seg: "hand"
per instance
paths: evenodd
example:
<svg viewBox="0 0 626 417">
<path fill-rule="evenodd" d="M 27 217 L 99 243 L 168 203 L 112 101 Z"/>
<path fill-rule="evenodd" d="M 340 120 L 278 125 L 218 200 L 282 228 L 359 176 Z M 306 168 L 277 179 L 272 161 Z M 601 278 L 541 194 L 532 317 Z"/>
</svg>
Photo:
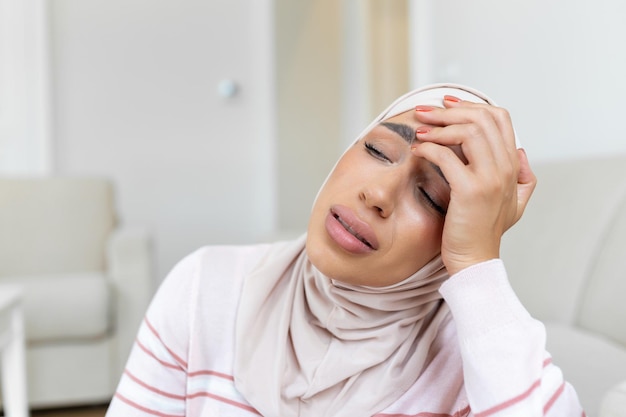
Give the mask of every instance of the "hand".
<svg viewBox="0 0 626 417">
<path fill-rule="evenodd" d="M 446 96 L 444 108 L 432 107 L 418 107 L 415 113 L 417 120 L 425 126 L 416 133 L 417 140 L 412 149 L 414 155 L 427 159 L 440 167 L 451 187 L 450 201 L 443 229 L 441 254 L 444 264 L 451 275 L 474 264 L 499 257 L 501 238 L 505 231 L 520 219 L 536 185 L 536 179 L 529 165 L 525 152 L 515 147 L 515 137 L 510 117 L 506 110 L 490 105 L 473 103 Z"/>
</svg>

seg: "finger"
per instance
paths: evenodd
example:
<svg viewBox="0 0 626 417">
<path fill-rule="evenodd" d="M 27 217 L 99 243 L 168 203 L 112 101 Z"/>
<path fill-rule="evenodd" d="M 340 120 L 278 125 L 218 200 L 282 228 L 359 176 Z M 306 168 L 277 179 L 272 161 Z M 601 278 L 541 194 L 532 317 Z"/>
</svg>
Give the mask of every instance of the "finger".
<svg viewBox="0 0 626 417">
<path fill-rule="evenodd" d="M 516 148 L 515 143 L 515 134 L 510 114 L 506 109 L 488 104 L 476 103 L 461 100 L 455 96 L 446 95 L 444 98 L 444 108 L 465 107 L 484 107 L 491 112 L 496 123 L 506 141 L 508 145 Z"/>
<path fill-rule="evenodd" d="M 467 189 L 471 184 L 471 179 L 467 174 L 467 168 L 465 164 L 451 148 L 431 142 L 418 142 L 411 146 L 411 152 L 417 157 L 422 157 L 440 168 L 446 180 L 450 185 L 452 189 L 459 187 L 459 189 Z"/>
<path fill-rule="evenodd" d="M 519 149 L 517 153 L 519 160 L 518 189 L 518 205 L 516 222 L 520 218 L 525 210 L 537 183 L 537 179 L 530 166 L 526 153 L 523 149 Z"/>
<path fill-rule="evenodd" d="M 509 115 L 505 110 L 489 105 L 456 100 L 446 96 L 445 109 L 428 106 L 416 106 L 416 117 L 418 121 L 431 123 L 416 130 L 416 138 L 425 142 L 430 141 L 447 145 L 460 145 L 462 149 L 462 160 L 467 161 L 474 166 L 474 172 L 486 178 L 491 175 L 499 177 L 512 186 L 516 183 L 519 163 L 516 151 L 514 134 Z"/>
<path fill-rule="evenodd" d="M 486 139 L 478 137 L 485 135 L 481 132 L 479 133 L 476 126 L 468 125 L 452 125 L 443 127 L 429 126 L 424 125 L 416 128 L 416 137 L 419 141 L 435 143 L 451 148 L 464 163 L 464 164 L 475 163 L 479 166 L 484 168 L 492 166 L 497 158 L 494 154 L 490 144 Z"/>
<path fill-rule="evenodd" d="M 507 140 L 502 138 L 506 135 L 512 135 L 512 127 L 507 129 L 503 132 L 500 126 L 505 115 L 495 111 L 489 106 L 466 102 L 460 102 L 455 108 L 416 107 L 415 116 L 418 122 L 428 126 L 438 126 L 442 127 L 454 125 L 467 125 L 474 126 L 475 132 L 468 132 L 478 134 L 482 132 L 487 139 L 491 142 L 494 149 L 498 149 L 499 154 L 506 150 L 509 154 L 509 158 L 513 158 L 514 144 L 514 135 Z M 461 144 L 462 137 L 459 136 L 449 138 L 457 141 L 445 142 L 449 145 L 456 144 Z"/>
<path fill-rule="evenodd" d="M 491 129 L 492 136 L 487 137 L 492 139 L 493 151 L 496 162 L 500 167 L 511 175 L 518 172 L 519 166 L 519 159 L 517 155 L 515 134 L 509 112 L 505 109 L 493 106 L 463 101 L 446 100 L 445 103 L 449 106 L 453 106 L 471 108 L 477 109 L 481 114 L 482 118 L 475 119 L 483 123 L 484 129 Z"/>
<path fill-rule="evenodd" d="M 415 113 L 419 120 L 429 124 L 443 126 L 453 124 L 461 124 L 474 122 L 483 115 L 485 115 L 490 118 L 495 119 L 491 112 L 495 107 L 490 105 L 470 102 L 466 101 L 454 102 L 444 101 L 444 107 L 430 106 L 415 106 Z"/>
<path fill-rule="evenodd" d="M 501 133 L 508 151 L 511 158 L 517 158 L 515 151 L 517 148 L 517 143 L 510 112 L 503 108 L 487 104 L 475 103 L 468 101 L 464 101 L 454 96 L 446 95 L 444 98 L 444 107 L 448 108 L 461 107 L 481 107 L 486 109 L 491 115 Z"/>
<path fill-rule="evenodd" d="M 417 120 L 426 124 L 443 126 L 453 124 L 482 123 L 494 123 L 500 132 L 505 144 L 512 156 L 515 150 L 515 135 L 509 112 L 505 109 L 491 105 L 466 101 L 461 101 L 450 96 L 445 96 L 444 104 L 444 108 L 429 106 L 417 106 L 415 110 Z"/>
</svg>

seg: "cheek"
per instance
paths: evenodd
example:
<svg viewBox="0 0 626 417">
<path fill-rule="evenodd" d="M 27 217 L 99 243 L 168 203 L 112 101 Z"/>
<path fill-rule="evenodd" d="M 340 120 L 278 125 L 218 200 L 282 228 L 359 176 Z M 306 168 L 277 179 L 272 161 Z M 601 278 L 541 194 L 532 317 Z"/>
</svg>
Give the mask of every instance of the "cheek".
<svg viewBox="0 0 626 417">
<path fill-rule="evenodd" d="M 354 175 L 353 163 L 350 159 L 350 153 L 348 152 L 342 157 L 321 188 L 313 204 L 309 220 L 308 231 L 309 235 L 316 238 L 311 240 L 317 242 L 318 235 L 324 235 L 324 225 L 325 219 L 332 204 L 337 202 L 337 196 L 346 196 L 346 190 L 354 188 L 350 183 L 351 179 Z"/>
<path fill-rule="evenodd" d="M 347 195 L 359 184 L 362 184 L 365 180 L 364 174 L 368 173 L 363 169 L 366 165 L 362 159 L 356 154 L 355 149 L 351 149 L 341 158 L 321 188 L 316 201 L 321 200 L 323 201 Z"/>
<path fill-rule="evenodd" d="M 415 271 L 422 267 L 435 256 L 440 253 L 443 227 L 443 222 L 426 213 L 417 214 L 413 214 L 400 230 L 400 240 L 404 243 L 397 246 L 404 248 L 403 252 L 400 256 L 406 259 L 410 259 L 411 266 Z"/>
</svg>

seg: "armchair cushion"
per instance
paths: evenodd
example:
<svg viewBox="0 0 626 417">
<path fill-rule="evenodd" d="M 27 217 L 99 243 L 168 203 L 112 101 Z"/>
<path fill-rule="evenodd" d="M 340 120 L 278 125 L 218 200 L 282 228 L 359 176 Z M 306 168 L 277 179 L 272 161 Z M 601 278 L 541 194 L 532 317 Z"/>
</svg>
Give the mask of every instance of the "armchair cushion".
<svg viewBox="0 0 626 417">
<path fill-rule="evenodd" d="M 144 231 L 131 231 L 121 228 L 115 211 L 114 184 L 110 179 L 96 177 L 56 176 L 52 177 L 20 177 L 0 178 L 0 282 L 15 282 L 24 288 L 23 306 L 27 344 L 28 398 L 31 408 L 45 408 L 107 402 L 113 395 L 139 326 L 153 292 L 151 269 L 152 258 L 148 234 Z"/>
<path fill-rule="evenodd" d="M 546 322 L 547 340 L 547 347 L 555 362 L 564 372 L 565 379 L 575 387 L 582 403 L 586 405 L 589 415 L 596 415 L 597 409 L 593 405 L 598 404 L 603 395 L 619 382 L 623 380 L 626 375 L 626 350 L 619 344 L 607 338 L 590 331 L 561 323 Z"/>
<path fill-rule="evenodd" d="M 25 318 L 25 331 L 26 341 L 30 344 L 44 342 L 65 341 L 74 339 L 97 338 L 104 336 L 111 326 L 111 315 L 110 311 L 111 295 L 111 289 L 105 276 L 101 273 L 75 273 L 44 276 L 1 277 L 0 281 L 20 285 L 23 290 L 23 300 L 22 304 Z"/>
<path fill-rule="evenodd" d="M 105 270 L 104 256 L 107 238 L 115 226 L 113 186 L 109 181 L 99 178 L 0 178 L 0 261 L 0 276 L 10 276 Z"/>
<path fill-rule="evenodd" d="M 603 398 L 598 416 L 599 417 L 623 417 L 626 413 L 626 379 L 619 384 L 612 388 Z"/>
<path fill-rule="evenodd" d="M 546 161 L 533 167 L 538 179 L 537 188 L 520 223 L 511 229 L 503 239 L 502 252 L 513 288 L 532 315 L 546 323 L 548 351 L 553 355 L 555 363 L 563 370 L 566 379 L 573 384 L 588 415 L 597 417 L 601 398 L 610 388 L 626 377 L 626 305 L 623 301 L 626 284 L 624 272 L 626 268 L 626 180 L 626 155 L 617 155 L 610 157 L 592 157 L 559 161 Z"/>
</svg>

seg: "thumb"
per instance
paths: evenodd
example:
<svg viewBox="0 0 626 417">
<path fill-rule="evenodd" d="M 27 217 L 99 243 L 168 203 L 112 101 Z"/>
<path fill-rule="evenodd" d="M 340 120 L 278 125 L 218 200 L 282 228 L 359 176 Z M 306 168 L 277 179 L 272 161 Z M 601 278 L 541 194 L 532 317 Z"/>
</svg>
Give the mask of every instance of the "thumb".
<svg viewBox="0 0 626 417">
<path fill-rule="evenodd" d="M 517 152 L 519 160 L 519 171 L 518 175 L 517 198 L 518 199 L 517 206 L 517 210 L 516 223 L 522 215 L 535 188 L 537 181 L 536 177 L 531 168 L 526 153 L 524 149 L 518 149 Z"/>
</svg>

